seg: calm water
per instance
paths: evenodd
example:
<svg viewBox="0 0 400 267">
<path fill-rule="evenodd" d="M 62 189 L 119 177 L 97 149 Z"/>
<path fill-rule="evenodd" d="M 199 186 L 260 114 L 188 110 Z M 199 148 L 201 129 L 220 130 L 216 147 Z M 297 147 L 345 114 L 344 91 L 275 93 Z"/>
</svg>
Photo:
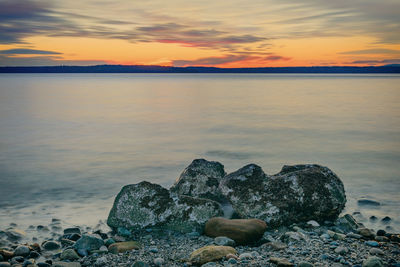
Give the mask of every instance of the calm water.
<svg viewBox="0 0 400 267">
<path fill-rule="evenodd" d="M 278 173 L 283 164 L 316 163 L 330 167 L 344 182 L 349 201 L 347 211 L 360 211 L 367 219 L 372 213 L 380 218 L 388 214 L 393 220 L 392 226 L 399 229 L 400 183 L 400 75 L 225 75 L 189 74 L 1 74 L 0 79 L 0 226 L 11 222 L 24 223 L 42 222 L 57 217 L 69 222 L 93 224 L 100 219 L 105 219 L 115 196 L 123 185 L 148 180 L 169 187 L 193 158 L 203 158 L 220 161 L 229 173 L 250 162 L 258 164 L 269 174 Z M 358 207 L 355 201 L 362 196 L 381 202 L 381 207 L 376 209 Z M 378 229 L 378 223 L 370 225 Z"/>
</svg>

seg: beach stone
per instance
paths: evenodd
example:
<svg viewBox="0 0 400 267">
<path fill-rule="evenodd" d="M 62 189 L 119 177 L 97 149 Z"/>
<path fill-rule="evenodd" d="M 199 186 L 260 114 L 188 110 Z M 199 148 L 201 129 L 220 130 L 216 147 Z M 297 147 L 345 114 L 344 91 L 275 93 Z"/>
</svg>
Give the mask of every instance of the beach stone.
<svg viewBox="0 0 400 267">
<path fill-rule="evenodd" d="M 115 240 L 111 238 L 109 238 L 105 240 L 105 245 L 108 247 L 112 244 L 116 243 L 115 242 Z"/>
<path fill-rule="evenodd" d="M 367 241 L 365 242 L 368 246 L 375 247 L 379 247 L 379 243 L 375 241 Z"/>
<path fill-rule="evenodd" d="M 228 219 L 220 217 L 215 217 L 207 221 L 204 231 L 205 235 L 212 237 L 225 236 L 233 240 L 238 244 L 247 244 L 259 240 L 263 235 L 267 227 L 265 222 L 261 220 L 257 219 Z"/>
<path fill-rule="evenodd" d="M 104 257 L 101 257 L 97 258 L 95 262 L 95 266 L 107 266 L 108 264 L 107 258 L 103 256 Z"/>
<path fill-rule="evenodd" d="M 45 241 L 42 245 L 43 248 L 47 250 L 56 250 L 61 248 L 61 245 L 58 243 L 54 241 L 50 241 L 52 240 L 48 241 Z"/>
<path fill-rule="evenodd" d="M 271 262 L 277 265 L 277 267 L 290 267 L 295 265 L 287 260 L 288 259 L 283 258 L 271 257 L 270 259 L 270 263 Z"/>
<path fill-rule="evenodd" d="M 269 247 L 273 250 L 282 250 L 287 248 L 287 245 L 285 243 L 278 241 L 274 241 L 266 243 L 263 245 Z"/>
<path fill-rule="evenodd" d="M 44 262 L 41 262 L 37 263 L 37 266 L 40 267 L 48 267 L 52 266 L 48 263 Z"/>
<path fill-rule="evenodd" d="M 364 238 L 369 239 L 373 239 L 375 236 L 374 232 L 371 230 L 367 228 L 358 228 L 357 230 L 358 234 L 362 235 Z"/>
<path fill-rule="evenodd" d="M 98 235 L 84 234 L 79 240 L 78 239 L 74 245 L 74 248 L 77 250 L 84 250 L 88 251 L 97 250 L 102 246 L 104 245 L 104 242 Z"/>
<path fill-rule="evenodd" d="M 335 251 L 335 253 L 342 255 L 343 255 L 347 254 L 349 250 L 348 249 L 348 248 L 342 246 L 338 246 L 334 251 Z"/>
<path fill-rule="evenodd" d="M 219 184 L 222 179 L 225 175 L 224 167 L 221 163 L 212 161 L 208 161 L 204 159 L 195 159 L 182 173 L 170 189 L 171 192 L 180 195 L 185 195 L 198 198 L 202 198 L 211 199 L 217 201 L 221 201 L 221 194 L 219 190 Z"/>
<path fill-rule="evenodd" d="M 297 266 L 300 267 L 313 267 L 315 266 L 311 263 L 303 261 L 299 262 Z"/>
<path fill-rule="evenodd" d="M 374 256 L 370 256 L 370 257 L 363 261 L 362 267 L 383 267 L 384 265 L 382 259 L 378 257 Z"/>
<path fill-rule="evenodd" d="M 377 231 L 376 235 L 379 236 L 385 236 L 386 235 L 386 231 L 381 229 Z"/>
<path fill-rule="evenodd" d="M 224 257 L 229 254 L 237 254 L 237 252 L 234 248 L 227 246 L 207 246 L 200 248 L 191 253 L 189 260 L 192 264 L 194 264 L 201 265 L 206 263 L 209 262 L 222 259 Z"/>
<path fill-rule="evenodd" d="M 375 239 L 376 241 L 383 242 L 389 242 L 389 238 L 388 238 L 385 236 L 376 236 Z"/>
<path fill-rule="evenodd" d="M 358 205 L 364 206 L 362 205 L 376 206 L 380 206 L 380 203 L 378 201 L 367 199 L 360 199 L 357 201 Z"/>
<path fill-rule="evenodd" d="M 8 262 L 0 262 L 0 267 L 9 267 L 12 265 Z"/>
<path fill-rule="evenodd" d="M 311 220 L 307 222 L 307 226 L 312 227 L 320 227 L 320 224 L 314 220 Z"/>
<path fill-rule="evenodd" d="M 58 261 L 53 263 L 52 267 L 81 267 L 81 264 L 78 262 L 66 262 Z"/>
<path fill-rule="evenodd" d="M 22 245 L 18 246 L 14 251 L 14 255 L 16 256 L 20 256 L 25 257 L 29 255 L 30 254 L 30 250 L 29 247 Z"/>
<path fill-rule="evenodd" d="M 228 199 L 236 213 L 243 218 L 257 218 L 265 221 L 273 227 L 312 220 L 320 221 L 329 220 L 334 220 L 343 209 L 346 202 L 346 198 L 343 183 L 331 170 L 326 167 L 311 164 L 307 165 L 284 166 L 280 173 L 270 176 L 264 173 L 261 167 L 254 164 L 250 164 L 224 177 L 220 184 L 220 189 L 223 195 Z"/>
<path fill-rule="evenodd" d="M 253 255 L 251 253 L 247 252 L 240 254 L 239 257 L 240 260 L 248 260 L 253 259 Z"/>
<path fill-rule="evenodd" d="M 142 261 L 137 261 L 131 266 L 134 267 L 150 267 L 150 265 Z"/>
<path fill-rule="evenodd" d="M 181 196 L 172 198 L 168 190 L 159 185 L 144 181 L 137 184 L 124 186 L 121 191 L 117 196 L 108 218 L 107 223 L 111 228 L 116 229 L 119 227 L 125 227 L 126 229 L 139 230 L 148 227 L 158 226 L 158 227 L 181 232 L 190 232 L 194 230 L 202 230 L 206 221 L 211 218 L 217 216 L 221 216 L 223 212 L 220 206 L 217 202 L 207 199 L 203 199 L 186 196 Z"/>
<path fill-rule="evenodd" d="M 373 247 L 373 248 L 370 249 L 369 252 L 371 255 L 383 255 L 384 253 L 381 249 Z"/>
<path fill-rule="evenodd" d="M 352 215 L 348 214 L 344 214 L 346 215 L 340 217 L 335 221 L 335 225 L 346 232 L 353 231 L 354 231 L 361 227 L 360 226 L 357 222 Z"/>
<path fill-rule="evenodd" d="M 362 237 L 361 235 L 350 232 L 350 234 L 349 232 L 346 236 L 350 238 L 359 239 L 363 238 Z"/>
<path fill-rule="evenodd" d="M 121 253 L 132 250 L 141 248 L 141 244 L 139 242 L 133 241 L 127 241 L 125 242 L 119 242 L 111 244 L 108 248 L 108 250 L 109 252 L 114 254 Z"/>
<path fill-rule="evenodd" d="M 381 219 L 381 222 L 386 223 L 386 224 L 391 222 L 391 218 L 389 216 L 385 216 L 385 217 Z"/>
<path fill-rule="evenodd" d="M 36 251 L 30 251 L 29 256 L 28 254 L 28 258 L 32 258 L 35 259 L 40 257 L 40 254 Z"/>
<path fill-rule="evenodd" d="M 63 260 L 68 260 L 72 261 L 80 259 L 80 258 L 77 253 L 76 253 L 74 249 L 68 249 L 64 250 L 61 254 L 60 259 Z"/>
<path fill-rule="evenodd" d="M 284 233 L 281 238 L 283 241 L 288 242 L 296 242 L 303 241 L 307 240 L 307 238 L 303 233 L 299 232 L 293 232 L 289 231 L 289 232 Z"/>
<path fill-rule="evenodd" d="M 157 266 L 162 266 L 164 263 L 165 262 L 163 258 L 157 257 L 159 258 L 155 258 L 153 261 L 154 265 Z"/>
<path fill-rule="evenodd" d="M 8 240 L 14 242 L 19 241 L 25 238 L 26 237 L 26 233 L 22 230 L 15 228 L 13 228 L 6 231 L 5 232 L 6 235 Z"/>
<path fill-rule="evenodd" d="M 6 249 L 0 249 L 0 253 L 3 257 L 5 260 L 6 258 L 6 260 L 11 258 L 14 257 L 14 252 Z"/>
<path fill-rule="evenodd" d="M 62 246 L 64 247 L 69 246 L 73 246 L 75 243 L 76 242 L 68 239 L 62 238 L 60 240 Z"/>
<path fill-rule="evenodd" d="M 81 232 L 81 231 L 79 227 L 72 227 L 64 229 L 64 231 L 63 231 L 65 235 L 72 234 L 79 234 L 80 236 Z"/>
<path fill-rule="evenodd" d="M 235 246 L 235 241 L 227 237 L 223 236 L 219 236 L 214 239 L 214 243 L 217 245 L 222 246 Z"/>
</svg>

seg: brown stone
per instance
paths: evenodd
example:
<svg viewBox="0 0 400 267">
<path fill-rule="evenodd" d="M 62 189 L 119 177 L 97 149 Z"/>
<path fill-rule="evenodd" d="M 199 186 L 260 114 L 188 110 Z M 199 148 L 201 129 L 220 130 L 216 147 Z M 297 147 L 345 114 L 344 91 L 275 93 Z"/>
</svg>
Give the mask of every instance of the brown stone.
<svg viewBox="0 0 400 267">
<path fill-rule="evenodd" d="M 205 226 L 205 235 L 212 237 L 223 236 L 228 237 L 232 239 L 238 244 L 246 244 L 251 243 L 256 241 L 262 237 L 265 231 L 267 226 L 265 222 L 261 220 L 257 219 L 227 219 L 220 217 L 215 217 L 208 220 Z"/>
<path fill-rule="evenodd" d="M 111 244 L 108 248 L 109 252 L 114 254 L 121 253 L 135 249 L 140 249 L 141 247 L 140 243 L 135 241 L 129 241 L 125 242 L 119 242 Z"/>
<path fill-rule="evenodd" d="M 375 238 L 375 234 L 370 229 L 366 228 L 361 228 L 357 229 L 357 232 L 361 235 L 366 239 L 373 239 Z"/>
<path fill-rule="evenodd" d="M 12 251 L 7 250 L 3 249 L 0 249 L 0 253 L 6 260 L 11 258 L 14 257 L 14 252 Z"/>
<path fill-rule="evenodd" d="M 282 258 L 271 257 L 270 260 L 270 262 L 274 263 L 278 266 L 276 267 L 289 267 L 294 266 L 294 264 L 290 262 L 286 259 Z"/>
<path fill-rule="evenodd" d="M 201 265 L 210 262 L 222 259 L 224 257 L 230 254 L 237 254 L 237 252 L 234 248 L 227 246 L 205 246 L 194 251 L 190 256 L 189 260 L 192 264 L 197 265 Z"/>
</svg>

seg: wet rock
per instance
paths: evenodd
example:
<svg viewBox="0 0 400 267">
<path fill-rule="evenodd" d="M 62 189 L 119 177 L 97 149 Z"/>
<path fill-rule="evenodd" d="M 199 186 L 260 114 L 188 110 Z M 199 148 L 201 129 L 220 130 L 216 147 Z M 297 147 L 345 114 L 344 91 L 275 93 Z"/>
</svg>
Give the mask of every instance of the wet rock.
<svg viewBox="0 0 400 267">
<path fill-rule="evenodd" d="M 211 219 L 206 223 L 204 231 L 207 236 L 213 237 L 224 236 L 228 237 L 232 239 L 238 244 L 247 244 L 259 240 L 263 235 L 266 229 L 266 224 L 264 221 L 256 219 L 226 219 L 221 217 L 217 217 Z"/>
<path fill-rule="evenodd" d="M 19 241 L 25 238 L 26 237 L 26 233 L 22 230 L 14 228 L 8 230 L 4 233 L 6 234 L 8 240 L 14 242 Z"/>
<path fill-rule="evenodd" d="M 384 265 L 382 259 L 378 257 L 374 256 L 370 256 L 363 262 L 362 267 L 383 267 Z"/>
<path fill-rule="evenodd" d="M 157 259 L 156 257 L 153 261 L 154 265 L 157 266 L 162 266 L 164 263 L 164 259 L 159 257 Z"/>
<path fill-rule="evenodd" d="M 288 243 L 291 242 L 296 242 L 305 241 L 307 238 L 303 233 L 299 232 L 294 232 L 288 231 L 290 232 L 287 232 L 280 238 L 284 241 Z"/>
<path fill-rule="evenodd" d="M 79 227 L 72 227 L 64 229 L 64 231 L 63 231 L 65 235 L 75 234 L 79 234 L 80 236 L 81 232 L 81 231 Z"/>
<path fill-rule="evenodd" d="M 345 215 L 339 218 L 335 221 L 335 225 L 346 232 L 353 231 L 354 231 L 361 227 L 360 226 L 357 222 L 353 217 L 353 216 L 349 214 L 345 214 Z"/>
<path fill-rule="evenodd" d="M 42 244 L 42 247 L 47 250 L 56 250 L 61 248 L 60 244 L 54 241 L 47 241 Z"/>
<path fill-rule="evenodd" d="M 386 232 L 386 231 L 381 229 L 379 230 L 378 230 L 376 235 L 379 236 L 385 236 Z"/>
<path fill-rule="evenodd" d="M 358 234 L 362 235 L 364 238 L 369 239 L 373 239 L 375 236 L 374 232 L 371 230 L 367 228 L 360 228 L 358 229 L 357 230 Z"/>
<path fill-rule="evenodd" d="M 10 263 L 6 262 L 0 262 L 0 267 L 9 267 L 12 265 Z"/>
<path fill-rule="evenodd" d="M 114 254 L 121 253 L 135 249 L 139 249 L 141 248 L 141 244 L 139 242 L 133 241 L 128 241 L 124 242 L 119 242 L 111 244 L 108 248 L 108 250 L 109 252 Z"/>
<path fill-rule="evenodd" d="M 377 248 L 373 247 L 375 248 L 371 248 L 369 251 L 370 254 L 373 255 L 383 255 L 384 253 L 381 249 Z"/>
<path fill-rule="evenodd" d="M 261 168 L 254 164 L 250 164 L 232 173 L 223 178 L 220 184 L 220 189 L 222 193 L 230 202 L 234 210 L 243 218 L 257 218 L 266 221 L 269 225 L 274 226 L 286 225 L 297 222 L 302 222 L 310 220 L 322 221 L 335 219 L 343 209 L 346 202 L 346 198 L 343 184 L 339 178 L 328 168 L 317 165 L 306 165 L 284 166 L 279 174 L 270 176 L 265 174 Z"/>
<path fill-rule="evenodd" d="M 185 195 L 195 197 L 210 199 L 217 201 L 221 200 L 221 194 L 219 190 L 219 184 L 221 180 L 225 175 L 224 167 L 221 163 L 212 161 L 208 161 L 204 159 L 195 159 L 182 173 L 170 190 L 173 193 L 179 195 Z"/>
<path fill-rule="evenodd" d="M 318 227 L 321 225 L 319 223 L 314 220 L 311 220 L 307 222 L 307 226 L 312 227 Z"/>
<path fill-rule="evenodd" d="M 362 237 L 361 235 L 350 232 L 350 234 L 349 232 L 346 236 L 350 238 L 359 239 L 363 238 Z"/>
<path fill-rule="evenodd" d="M 198 230 L 202 229 L 206 221 L 212 217 L 221 216 L 223 212 L 218 203 L 207 199 L 194 198 L 187 196 L 180 196 L 177 198 L 172 198 L 168 190 L 156 184 L 149 183 L 144 181 L 140 183 L 123 187 L 123 188 L 116 198 L 112 209 L 110 212 L 107 222 L 109 226 L 115 229 L 122 227 L 129 229 L 137 230 L 152 226 L 183 232 L 190 232 L 194 229 Z"/>
<path fill-rule="evenodd" d="M 371 206 L 380 206 L 380 203 L 378 201 L 367 199 L 360 199 L 357 201 L 358 205 L 362 206 L 366 205 Z"/>
<path fill-rule="evenodd" d="M 40 254 L 38 252 L 34 251 L 30 251 L 28 258 L 32 258 L 35 259 L 40 257 Z"/>
<path fill-rule="evenodd" d="M 235 241 L 227 237 L 223 236 L 219 236 L 214 239 L 214 243 L 217 245 L 222 246 L 235 246 Z"/>
<path fill-rule="evenodd" d="M 104 241 L 98 236 L 97 235 L 93 235 L 85 234 L 78 240 L 76 242 L 73 247 L 77 250 L 84 250 L 88 251 L 97 250 L 102 246 L 104 245 Z"/>
<path fill-rule="evenodd" d="M 206 246 L 201 248 L 200 248 L 191 253 L 189 260 L 192 264 L 199 265 L 205 264 L 205 263 L 222 259 L 224 257 L 229 254 L 237 254 L 237 252 L 234 248 L 227 246 Z"/>
<path fill-rule="evenodd" d="M 314 267 L 314 265 L 308 262 L 302 261 L 300 262 L 299 262 L 297 266 L 300 267 Z"/>
<path fill-rule="evenodd" d="M 61 254 L 60 259 L 63 260 L 68 260 L 72 261 L 80 259 L 80 258 L 77 253 L 76 253 L 74 249 L 68 249 L 64 250 Z"/>
<path fill-rule="evenodd" d="M 253 259 L 253 255 L 251 253 L 247 252 L 240 254 L 239 257 L 240 260 L 249 260 Z"/>
<path fill-rule="evenodd" d="M 381 219 L 381 222 L 387 224 L 391 222 L 391 218 L 389 216 L 385 216 L 385 217 Z"/>
<path fill-rule="evenodd" d="M 290 267 L 295 265 L 287 260 L 288 259 L 283 258 L 271 257 L 270 259 L 270 263 L 271 262 L 275 264 L 279 267 Z"/>
<path fill-rule="evenodd" d="M 30 254 L 30 250 L 29 247 L 22 245 L 18 246 L 14 251 L 14 255 L 16 256 L 20 256 L 25 257 L 29 255 Z"/>
<path fill-rule="evenodd" d="M 6 258 L 6 260 L 11 258 L 14 257 L 14 252 L 6 249 L 0 249 L 0 255 L 2 255 L 5 260 Z"/>
</svg>

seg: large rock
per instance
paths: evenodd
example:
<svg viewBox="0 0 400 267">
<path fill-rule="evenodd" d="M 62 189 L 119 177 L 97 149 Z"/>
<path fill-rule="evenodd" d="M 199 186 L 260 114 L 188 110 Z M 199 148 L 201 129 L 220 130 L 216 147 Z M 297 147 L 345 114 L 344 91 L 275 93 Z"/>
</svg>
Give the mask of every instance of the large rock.
<svg viewBox="0 0 400 267">
<path fill-rule="evenodd" d="M 228 237 L 232 239 L 238 244 L 246 244 L 254 242 L 260 239 L 263 235 L 266 229 L 266 224 L 264 221 L 257 219 L 227 219 L 219 217 L 210 219 L 206 224 L 204 232 L 208 236 L 213 237 L 224 236 Z"/>
<path fill-rule="evenodd" d="M 194 251 L 190 256 L 189 260 L 192 264 L 196 265 L 200 265 L 204 264 L 208 262 L 219 260 L 228 255 L 229 254 L 237 254 L 237 252 L 234 248 L 227 246 L 205 246 Z"/>
<path fill-rule="evenodd" d="M 261 168 L 254 164 L 250 164 L 224 177 L 219 186 L 222 193 L 231 203 L 235 211 L 243 218 L 258 218 L 263 220 L 272 226 L 286 225 L 297 222 L 306 221 L 313 219 L 321 222 L 325 220 L 331 220 L 335 219 L 345 206 L 346 200 L 343 183 L 329 168 L 316 165 L 306 165 L 284 166 L 279 174 L 270 176 L 265 174 Z"/>
<path fill-rule="evenodd" d="M 219 190 L 219 184 L 221 180 L 225 175 L 224 167 L 221 163 L 212 161 L 208 161 L 204 159 L 195 159 L 182 173 L 171 188 L 171 192 L 180 195 L 185 195 L 193 197 L 205 198 L 214 200 L 219 201 L 221 198 L 221 194 Z"/>
<path fill-rule="evenodd" d="M 79 240 L 78 239 L 74 245 L 74 248 L 77 250 L 85 250 L 91 252 L 89 251 L 97 250 L 102 246 L 104 245 L 104 241 L 100 238 L 100 236 L 93 234 L 84 234 Z"/>
<path fill-rule="evenodd" d="M 185 196 L 172 197 L 169 191 L 161 186 L 144 181 L 140 183 L 126 186 L 121 191 L 116 198 L 106 223 L 113 228 L 123 227 L 127 229 L 138 230 L 148 227 L 157 227 L 184 232 L 190 232 L 194 230 L 201 230 L 208 219 L 217 216 L 221 216 L 223 212 L 218 203 L 208 199 L 202 199 Z"/>
</svg>

